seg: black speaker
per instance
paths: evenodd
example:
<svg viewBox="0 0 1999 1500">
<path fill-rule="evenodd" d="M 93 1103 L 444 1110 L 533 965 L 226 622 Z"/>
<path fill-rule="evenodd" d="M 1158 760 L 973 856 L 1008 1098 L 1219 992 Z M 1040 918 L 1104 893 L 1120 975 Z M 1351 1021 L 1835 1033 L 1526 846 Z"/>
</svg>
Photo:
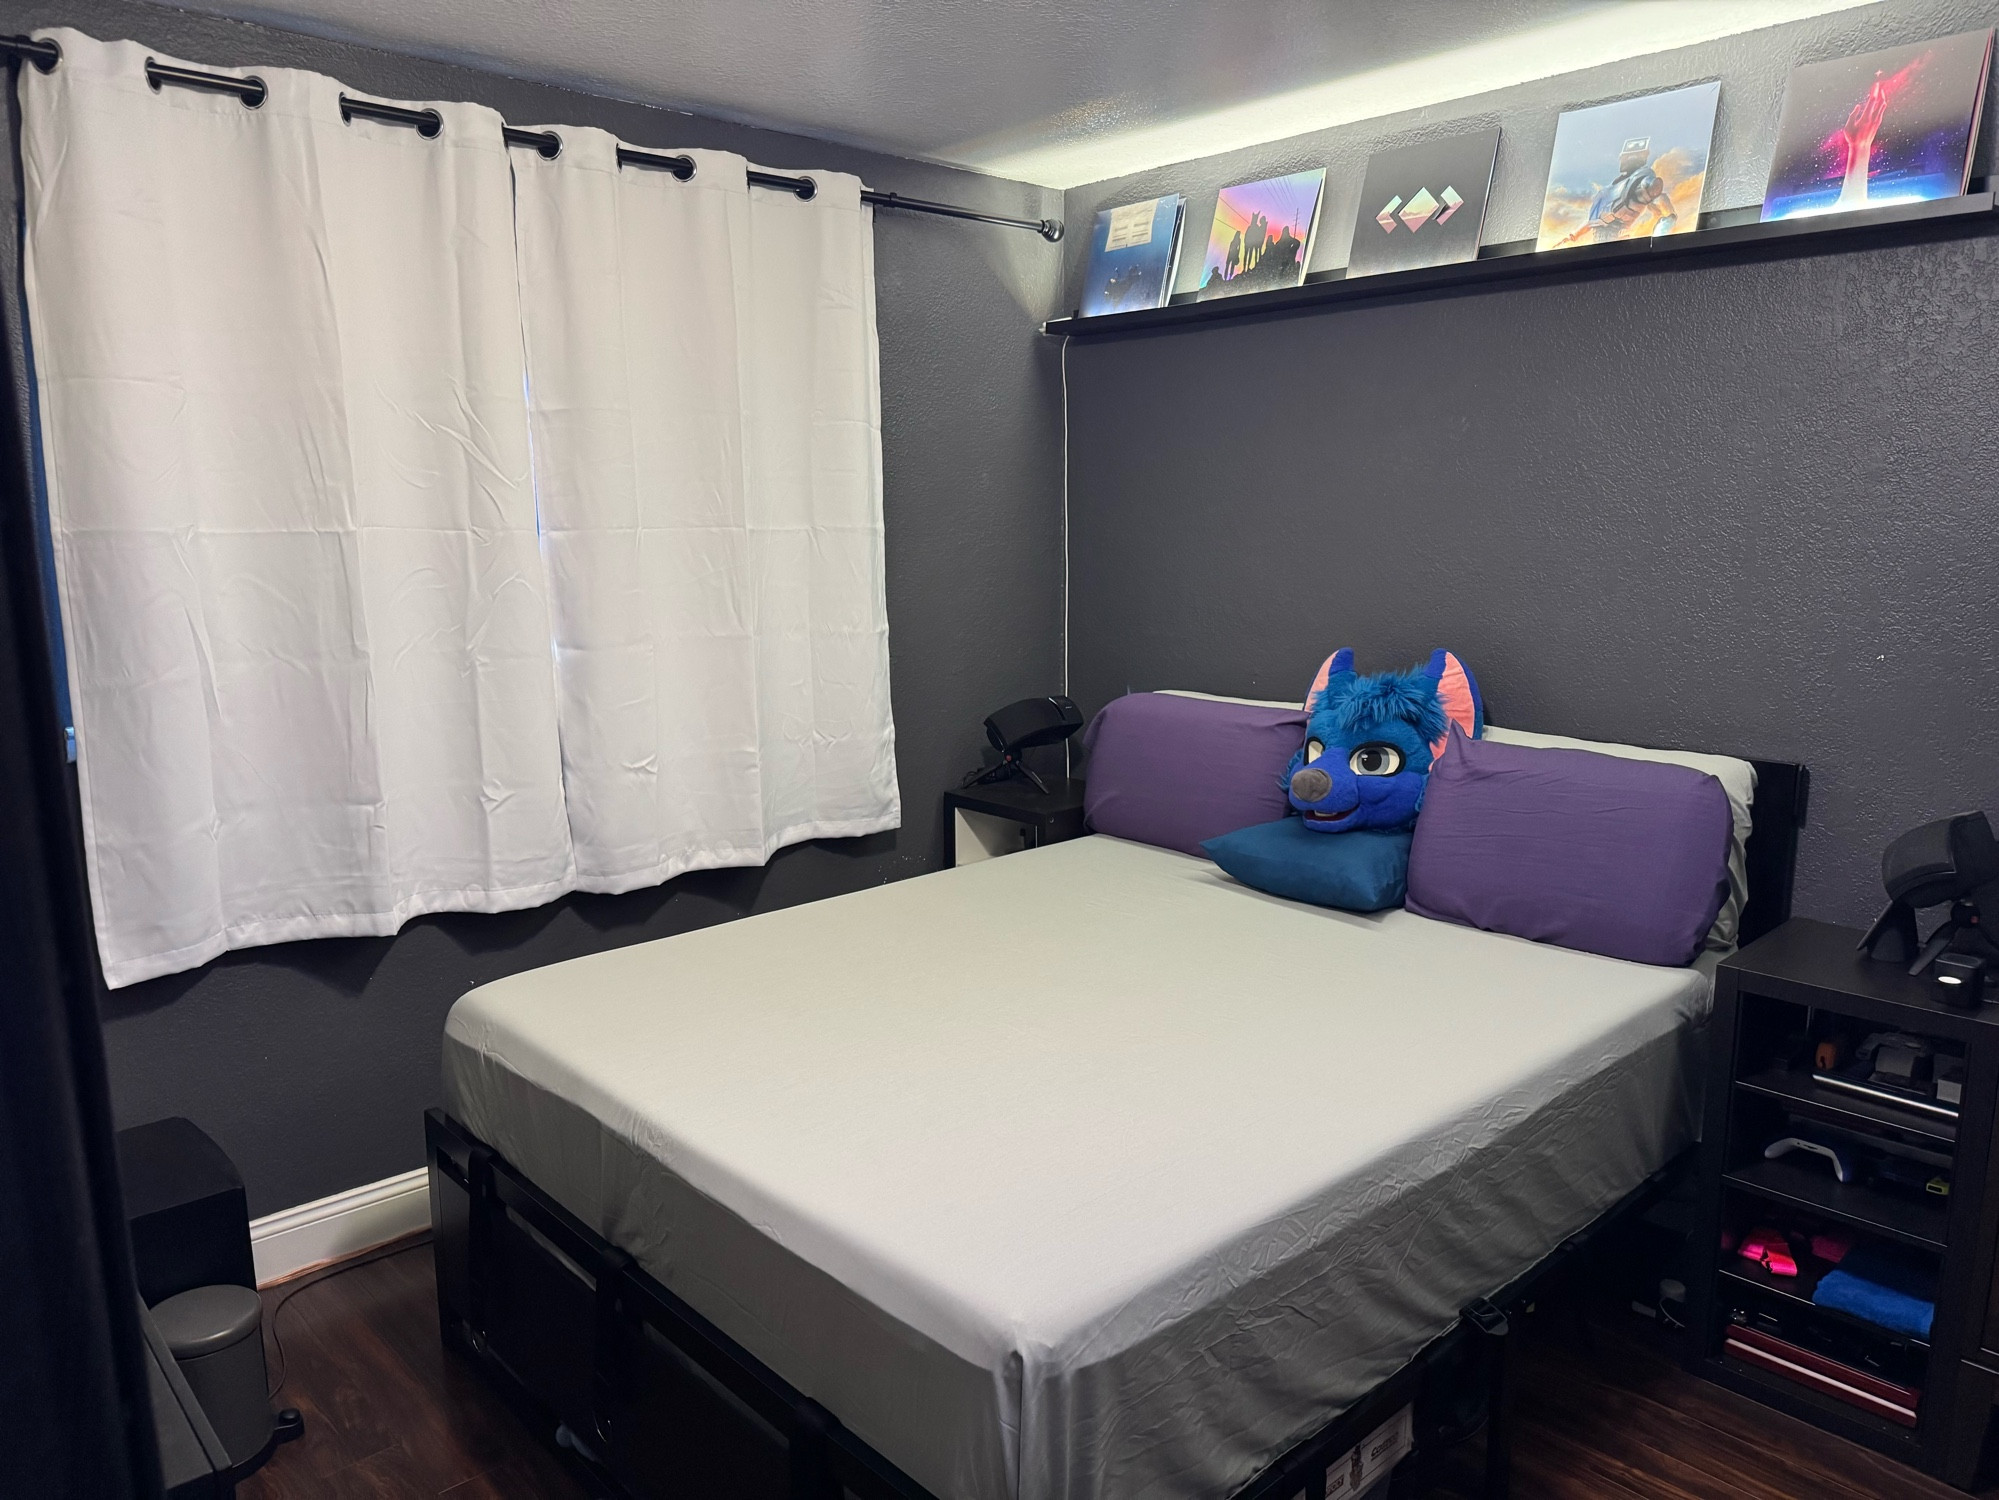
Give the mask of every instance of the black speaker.
<svg viewBox="0 0 1999 1500">
<path fill-rule="evenodd" d="M 1046 794 L 1048 786 L 1020 760 L 1026 750 L 1063 742 L 1083 726 L 1082 715 L 1068 696 L 1050 695 L 1019 700 L 995 711 L 983 721 L 987 738 L 1001 758 L 996 765 L 976 771 L 966 777 L 965 787 L 1018 775 Z"/>
</svg>

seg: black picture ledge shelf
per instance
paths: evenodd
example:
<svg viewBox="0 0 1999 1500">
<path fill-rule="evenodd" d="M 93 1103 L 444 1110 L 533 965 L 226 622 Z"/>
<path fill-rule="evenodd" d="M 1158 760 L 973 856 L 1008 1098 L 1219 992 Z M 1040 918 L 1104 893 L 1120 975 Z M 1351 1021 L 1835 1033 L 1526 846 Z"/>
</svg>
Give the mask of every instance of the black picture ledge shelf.
<svg viewBox="0 0 1999 1500">
<path fill-rule="evenodd" d="M 1166 307 L 1090 317 L 1070 316 L 1045 322 L 1043 333 L 1082 337 L 1119 335 L 1229 319 L 1299 313 L 1388 298 L 1465 292 L 1532 279 L 1558 279 L 1670 269 L 1700 256 L 1732 251 L 1744 259 L 1810 255 L 1947 233 L 1987 232 L 1999 227 L 1994 191 L 1982 188 L 1963 196 L 1840 214 L 1759 223 L 1755 206 L 1706 215 L 1708 226 L 1687 234 L 1536 253 L 1531 240 L 1485 246 L 1474 261 L 1348 279 L 1343 269 L 1313 274 L 1299 287 L 1202 302 L 1184 293 Z"/>
</svg>

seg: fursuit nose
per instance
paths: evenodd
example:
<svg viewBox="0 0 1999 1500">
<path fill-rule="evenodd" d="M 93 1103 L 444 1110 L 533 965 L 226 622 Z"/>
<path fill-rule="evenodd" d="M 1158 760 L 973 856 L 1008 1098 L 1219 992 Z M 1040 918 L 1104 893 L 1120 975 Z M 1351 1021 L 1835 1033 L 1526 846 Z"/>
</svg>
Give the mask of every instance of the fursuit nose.
<svg viewBox="0 0 1999 1500">
<path fill-rule="evenodd" d="M 1291 779 L 1290 788 L 1292 795 L 1302 803 L 1315 803 L 1321 801 L 1330 793 L 1333 781 L 1327 772 L 1316 767 L 1305 767 L 1296 772 Z"/>
</svg>

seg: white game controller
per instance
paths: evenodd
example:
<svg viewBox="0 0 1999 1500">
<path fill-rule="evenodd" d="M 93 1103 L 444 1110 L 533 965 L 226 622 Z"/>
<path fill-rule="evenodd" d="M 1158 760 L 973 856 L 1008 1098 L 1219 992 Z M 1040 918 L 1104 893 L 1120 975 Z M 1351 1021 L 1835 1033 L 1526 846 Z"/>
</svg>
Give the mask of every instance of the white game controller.
<svg viewBox="0 0 1999 1500">
<path fill-rule="evenodd" d="M 1832 1163 L 1837 1180 L 1843 1184 L 1853 1182 L 1855 1172 L 1847 1157 L 1830 1145 L 1797 1136 L 1789 1136 L 1772 1142 L 1764 1151 L 1765 1159 L 1778 1159 L 1794 1151 L 1806 1151 L 1823 1157 Z"/>
</svg>

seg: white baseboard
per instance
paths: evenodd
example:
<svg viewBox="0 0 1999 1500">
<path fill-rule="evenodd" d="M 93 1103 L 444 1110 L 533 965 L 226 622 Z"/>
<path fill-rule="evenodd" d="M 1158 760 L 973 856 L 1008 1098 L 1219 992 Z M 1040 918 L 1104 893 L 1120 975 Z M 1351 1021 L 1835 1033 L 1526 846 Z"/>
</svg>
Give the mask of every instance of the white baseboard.
<svg viewBox="0 0 1999 1500">
<path fill-rule="evenodd" d="M 417 1169 L 253 1220 L 250 1226 L 255 1273 L 262 1286 L 318 1265 L 353 1255 L 430 1226 L 426 1168 Z"/>
</svg>

